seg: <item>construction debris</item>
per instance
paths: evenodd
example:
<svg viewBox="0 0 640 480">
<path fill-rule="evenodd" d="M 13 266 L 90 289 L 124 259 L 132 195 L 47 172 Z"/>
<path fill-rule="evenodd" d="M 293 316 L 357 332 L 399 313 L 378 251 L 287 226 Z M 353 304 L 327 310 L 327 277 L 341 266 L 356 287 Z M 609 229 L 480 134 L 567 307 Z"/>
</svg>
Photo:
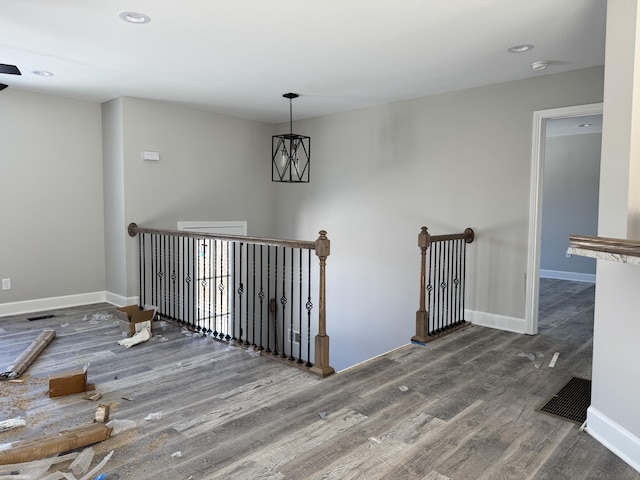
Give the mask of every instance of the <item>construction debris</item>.
<svg viewBox="0 0 640 480">
<path fill-rule="evenodd" d="M 0 422 L 0 432 L 6 431 L 8 430 L 26 425 L 26 420 L 25 420 L 20 417 L 10 419 L 6 420 Z"/>
<path fill-rule="evenodd" d="M 78 369 L 49 375 L 49 398 L 67 395 L 75 393 L 81 393 L 95 390 L 95 385 L 87 383 L 87 372 L 89 364 L 86 364 L 82 369 Z"/>
<path fill-rule="evenodd" d="M 110 409 L 110 405 L 106 404 L 103 404 L 99 405 L 96 411 L 94 418 L 94 422 L 105 423 L 109 422 Z"/>
<path fill-rule="evenodd" d="M 92 447 L 88 447 L 81 452 L 71 464 L 68 469 L 72 470 L 73 474 L 77 476 L 85 474 L 89 468 L 93 459 L 95 452 Z"/>
<path fill-rule="evenodd" d="M 50 329 L 45 329 L 40 334 L 24 352 L 4 371 L 0 373 L 0 380 L 15 379 L 19 377 L 31 364 L 51 341 L 55 338 L 56 334 L 54 330 Z"/>
<path fill-rule="evenodd" d="M 94 444 L 110 438 L 113 429 L 102 423 L 93 423 L 88 425 L 74 428 L 62 431 L 56 434 L 45 436 L 32 440 L 20 441 L 10 444 L 10 448 L 0 450 L 0 465 L 28 462 L 66 452 L 82 447 Z"/>
</svg>

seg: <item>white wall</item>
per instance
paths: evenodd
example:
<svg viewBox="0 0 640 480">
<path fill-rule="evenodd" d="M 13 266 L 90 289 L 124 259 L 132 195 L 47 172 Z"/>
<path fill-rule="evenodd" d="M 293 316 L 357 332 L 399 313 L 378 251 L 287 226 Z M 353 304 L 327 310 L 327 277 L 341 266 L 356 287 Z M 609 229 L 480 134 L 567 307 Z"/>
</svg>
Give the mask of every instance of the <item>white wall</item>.
<svg viewBox="0 0 640 480">
<path fill-rule="evenodd" d="M 525 283 L 527 255 L 532 114 L 537 110 L 602 101 L 603 68 L 595 68 L 462 91 L 298 122 L 293 131 L 311 136 L 312 152 L 311 184 L 305 185 L 277 185 L 278 235 L 290 238 L 315 238 L 319 229 L 326 229 L 333 245 L 327 264 L 327 322 L 332 348 L 332 366 L 340 369 L 408 342 L 414 331 L 419 295 L 419 251 L 416 239 L 422 225 L 428 226 L 432 234 L 462 232 L 466 226 L 476 229 L 477 239 L 470 247 L 467 306 L 482 321 L 514 323 L 524 329 Z"/>
<path fill-rule="evenodd" d="M 29 300 L 91 293 L 105 290 L 105 272 L 100 105 L 25 92 L 8 88 L 0 93 L 0 200 L 2 243 L 0 251 L 0 278 L 11 278 L 11 290 L 0 291 L 0 315 L 20 309 L 21 303 Z"/>
<path fill-rule="evenodd" d="M 542 237 L 540 253 L 540 269 L 551 273 L 559 278 L 575 279 L 595 277 L 596 260 L 575 255 L 567 259 L 565 254 L 569 244 L 569 235 L 575 234 L 586 235 L 597 235 L 601 133 L 591 134 L 567 135 L 547 138 L 545 148 L 542 220 Z"/>
<path fill-rule="evenodd" d="M 638 408 L 640 401 L 640 350 L 637 345 L 640 340 L 640 297 L 637 292 L 640 285 L 640 267 L 599 260 L 597 266 L 592 379 L 592 403 L 588 411 L 587 424 L 588 432 L 640 471 L 640 414 Z M 608 4 L 607 19 L 606 64 L 604 99 L 598 235 L 602 236 L 640 240 L 640 185 L 638 181 L 640 170 L 640 74 L 640 12 L 636 0 L 617 0 Z"/>
</svg>

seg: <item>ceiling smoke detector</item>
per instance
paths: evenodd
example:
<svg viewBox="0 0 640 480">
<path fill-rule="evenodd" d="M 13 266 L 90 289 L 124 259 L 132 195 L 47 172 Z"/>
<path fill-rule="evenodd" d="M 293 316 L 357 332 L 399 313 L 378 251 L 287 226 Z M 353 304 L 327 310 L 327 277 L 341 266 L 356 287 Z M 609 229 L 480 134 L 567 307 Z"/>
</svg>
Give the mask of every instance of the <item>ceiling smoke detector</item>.
<svg viewBox="0 0 640 480">
<path fill-rule="evenodd" d="M 531 66 L 532 70 L 537 71 L 539 71 L 546 70 L 549 65 L 549 61 L 535 61 L 537 62 L 533 62 Z"/>
</svg>

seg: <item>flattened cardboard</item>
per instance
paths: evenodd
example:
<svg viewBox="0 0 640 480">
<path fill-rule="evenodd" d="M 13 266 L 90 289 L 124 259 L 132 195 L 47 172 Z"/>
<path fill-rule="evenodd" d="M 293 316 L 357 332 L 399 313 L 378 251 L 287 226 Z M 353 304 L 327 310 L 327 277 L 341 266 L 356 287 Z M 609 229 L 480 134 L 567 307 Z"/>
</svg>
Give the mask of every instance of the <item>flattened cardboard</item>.
<svg viewBox="0 0 640 480">
<path fill-rule="evenodd" d="M 116 310 L 116 315 L 119 320 L 119 327 L 121 331 L 125 333 L 130 337 L 141 330 L 142 328 L 147 327 L 152 331 L 152 322 L 157 308 L 145 305 L 145 309 L 140 309 L 139 305 L 132 305 L 130 306 L 121 307 Z"/>
<path fill-rule="evenodd" d="M 80 369 L 49 375 L 49 396 L 50 398 L 77 393 L 82 393 L 87 391 L 87 373 L 86 369 Z"/>
</svg>

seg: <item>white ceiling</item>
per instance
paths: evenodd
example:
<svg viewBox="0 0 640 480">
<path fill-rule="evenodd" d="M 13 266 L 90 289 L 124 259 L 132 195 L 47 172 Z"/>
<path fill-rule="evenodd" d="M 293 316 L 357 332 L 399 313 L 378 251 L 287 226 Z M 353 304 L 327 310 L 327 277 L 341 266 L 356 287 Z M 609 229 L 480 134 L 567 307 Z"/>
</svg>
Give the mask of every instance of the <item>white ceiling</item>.
<svg viewBox="0 0 640 480">
<path fill-rule="evenodd" d="M 23 76 L 0 74 L 0 81 L 12 88 L 90 101 L 103 102 L 123 95 L 182 102 L 222 113 L 273 123 L 288 121 L 288 101 L 281 96 L 288 91 L 301 94 L 293 103 L 294 120 L 339 112 L 428 95 L 600 65 L 604 63 L 606 1 L 600 0 L 191 0 L 0 0 L 0 63 L 18 65 Z M 123 10 L 149 14 L 151 23 L 139 25 L 126 23 L 118 17 Z M 533 50 L 520 54 L 507 54 L 507 47 L 524 43 L 536 45 Z M 539 72 L 531 70 L 532 61 L 550 60 L 549 69 Z M 34 70 L 50 70 L 55 76 L 47 78 L 30 73 Z"/>
</svg>

